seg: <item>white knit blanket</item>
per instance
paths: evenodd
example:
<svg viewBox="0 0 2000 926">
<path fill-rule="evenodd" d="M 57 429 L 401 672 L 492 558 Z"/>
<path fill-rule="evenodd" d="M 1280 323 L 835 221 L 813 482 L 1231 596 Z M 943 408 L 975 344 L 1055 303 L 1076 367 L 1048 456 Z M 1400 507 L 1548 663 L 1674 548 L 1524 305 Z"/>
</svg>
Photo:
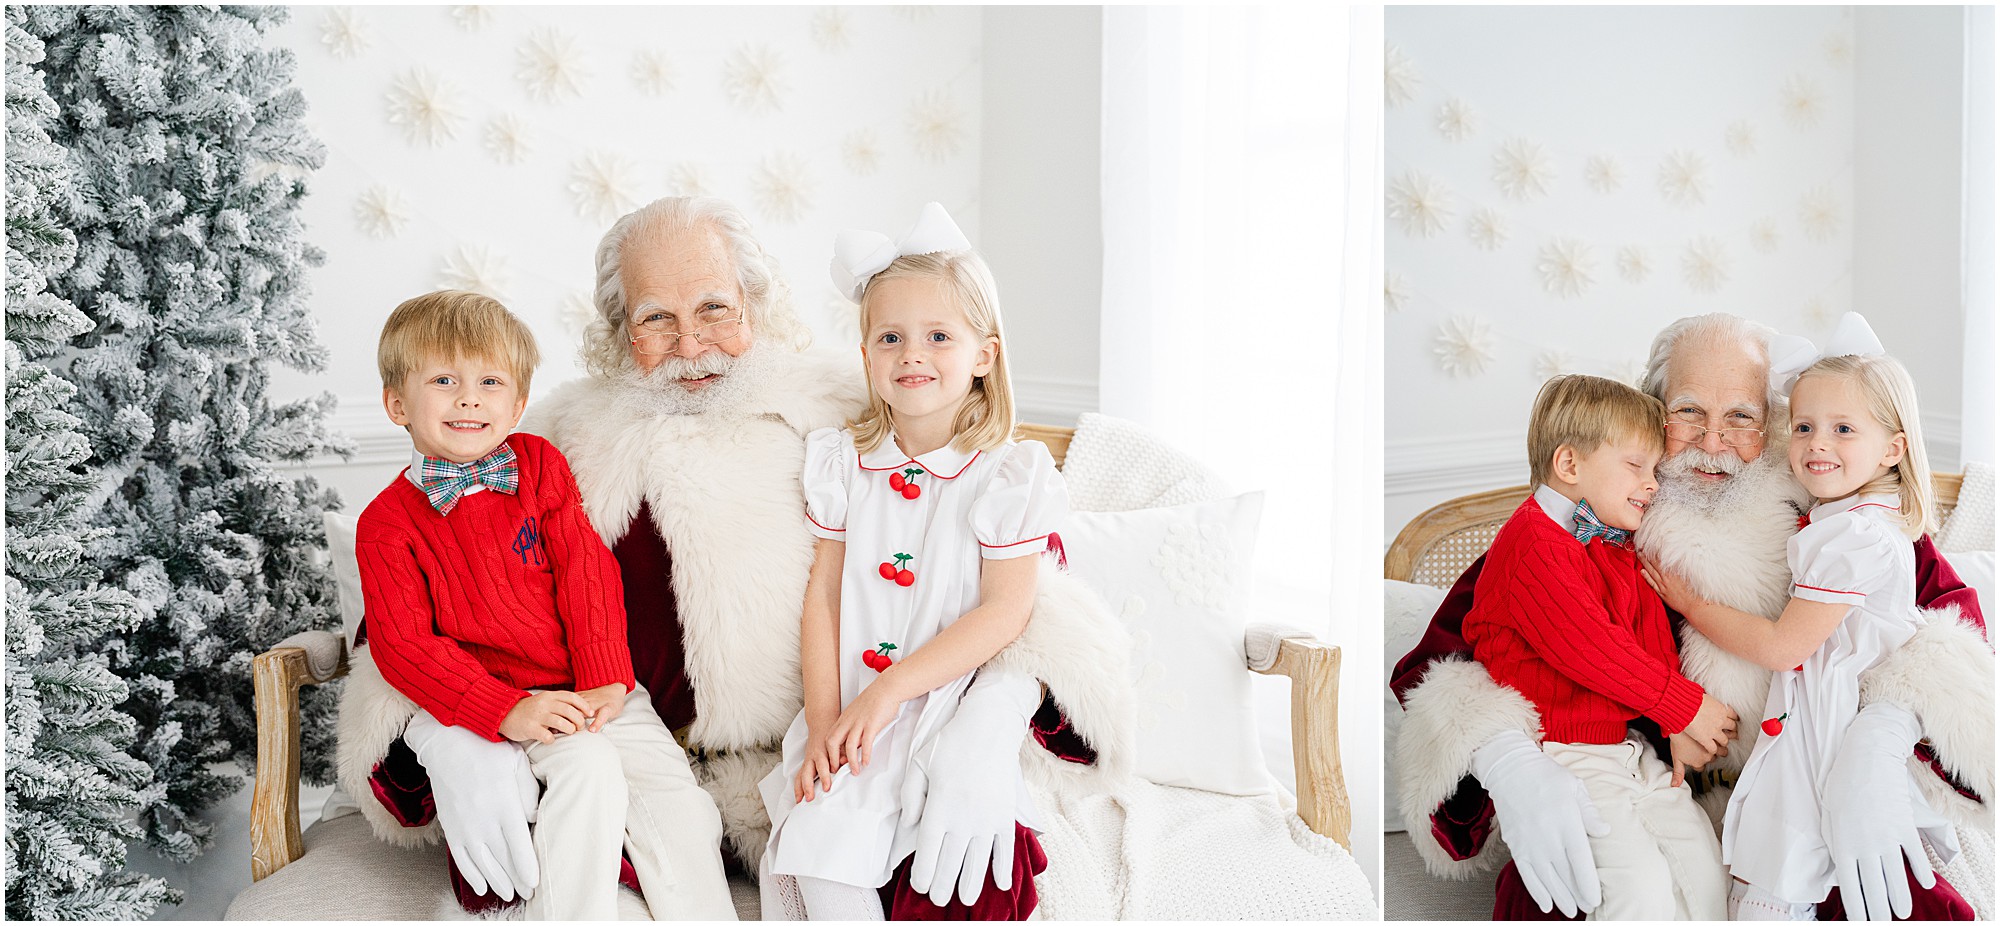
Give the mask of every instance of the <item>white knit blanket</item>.
<svg viewBox="0 0 2000 926">
<path fill-rule="evenodd" d="M 1111 512 L 1166 507 L 1224 497 L 1231 494 L 1218 475 L 1183 452 L 1160 440 L 1133 422 L 1096 413 L 1082 413 L 1061 469 L 1074 511 Z"/>
<path fill-rule="evenodd" d="M 1972 463 L 1966 466 L 1956 506 L 1934 539 L 1939 551 L 1949 553 L 1994 549 L 1995 473 L 1992 464 Z"/>
<path fill-rule="evenodd" d="M 1331 839 L 1313 833 L 1279 796 L 1240 797 L 1136 781 L 1117 796 L 1030 785 L 1048 827 L 1040 839 L 1049 859 L 1048 869 L 1035 879 L 1040 899 L 1035 917 L 1058 920 L 1254 920 L 1379 919 L 1369 882 L 1349 852 Z"/>
</svg>

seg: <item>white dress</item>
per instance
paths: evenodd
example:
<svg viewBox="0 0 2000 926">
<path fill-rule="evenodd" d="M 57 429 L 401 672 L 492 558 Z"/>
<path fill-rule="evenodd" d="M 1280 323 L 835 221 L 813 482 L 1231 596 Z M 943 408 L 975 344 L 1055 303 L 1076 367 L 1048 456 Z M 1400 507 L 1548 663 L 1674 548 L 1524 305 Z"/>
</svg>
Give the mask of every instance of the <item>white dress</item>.
<svg viewBox="0 0 2000 926">
<path fill-rule="evenodd" d="M 1790 539 L 1787 552 L 1797 599 L 1854 605 L 1827 640 L 1799 669 L 1775 672 L 1763 716 L 1743 721 L 1758 724 L 1783 716 L 1778 735 L 1762 735 L 1741 772 L 1724 815 L 1723 852 L 1731 874 L 1792 904 L 1821 902 L 1835 884 L 1832 860 L 1820 826 L 1824 780 L 1848 727 L 1858 714 L 1860 675 L 1910 639 L 1924 621 L 1915 604 L 1914 546 L 1903 532 L 1894 496 L 1852 496 L 1813 508 L 1809 524 Z M 1925 802 L 1912 775 L 1908 782 L 1920 829 L 1943 822 Z M 1943 831 L 1930 840 L 1940 847 Z"/>
<path fill-rule="evenodd" d="M 826 427 L 808 434 L 803 474 L 807 527 L 817 537 L 844 541 L 838 641 L 840 700 L 843 709 L 880 673 L 863 662 L 869 652 L 900 661 L 979 604 L 982 562 L 1043 553 L 1068 511 L 1067 491 L 1046 447 L 1037 441 L 1009 443 L 995 450 L 967 453 L 948 446 L 912 459 L 898 449 L 893 434 L 868 454 L 857 454 L 849 432 Z M 799 805 L 792 795 L 808 732 L 802 711 L 783 740 L 783 761 L 759 786 L 773 825 L 766 855 L 774 874 L 814 877 L 862 887 L 881 887 L 913 848 L 925 790 L 928 750 L 974 676 L 972 672 L 904 704 L 873 745 L 870 765 L 858 774 L 849 765 L 836 772 L 831 790 Z M 1017 819 L 1032 826 L 1036 818 L 1024 787 L 1017 791 Z M 885 565 L 907 574 L 908 584 L 883 576 Z M 916 499 L 894 486 L 916 485 Z"/>
</svg>

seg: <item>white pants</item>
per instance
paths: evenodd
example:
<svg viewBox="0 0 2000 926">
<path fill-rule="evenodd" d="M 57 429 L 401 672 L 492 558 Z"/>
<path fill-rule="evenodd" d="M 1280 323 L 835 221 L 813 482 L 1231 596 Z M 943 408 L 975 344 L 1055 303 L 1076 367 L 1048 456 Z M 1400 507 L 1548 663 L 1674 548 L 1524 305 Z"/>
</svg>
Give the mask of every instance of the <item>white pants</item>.
<svg viewBox="0 0 2000 926">
<path fill-rule="evenodd" d="M 1612 834 L 1589 839 L 1601 885 L 1603 902 L 1588 918 L 1607 920 L 1721 920 L 1726 917 L 1729 883 L 1714 826 L 1686 787 L 1673 788 L 1671 768 L 1657 757 L 1649 744 L 1636 736 L 1618 744 L 1602 745 L 1543 743 L 1544 752 L 1580 778 Z"/>
<path fill-rule="evenodd" d="M 541 870 L 540 886 L 525 905 L 528 919 L 616 920 L 620 848 L 628 852 L 654 920 L 734 920 L 736 916 L 720 857 L 721 818 L 712 798 L 695 782 L 684 752 L 655 712 L 645 688 L 638 687 L 626 697 L 621 713 L 601 730 L 558 736 L 553 743 L 525 743 L 531 770 L 546 785 L 532 839 Z"/>
</svg>

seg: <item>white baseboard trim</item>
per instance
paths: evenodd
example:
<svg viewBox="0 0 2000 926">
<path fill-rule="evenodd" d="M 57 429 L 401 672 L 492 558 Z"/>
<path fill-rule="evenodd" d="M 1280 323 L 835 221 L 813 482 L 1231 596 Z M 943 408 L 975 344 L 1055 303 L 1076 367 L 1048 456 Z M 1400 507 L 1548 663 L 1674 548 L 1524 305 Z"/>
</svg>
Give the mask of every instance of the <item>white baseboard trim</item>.
<svg viewBox="0 0 2000 926">
<path fill-rule="evenodd" d="M 1097 381 L 1050 377 L 1029 377 L 1016 375 L 1014 379 L 1017 419 L 1026 422 L 1074 427 L 1080 414 L 1098 410 L 1099 395 Z"/>
</svg>

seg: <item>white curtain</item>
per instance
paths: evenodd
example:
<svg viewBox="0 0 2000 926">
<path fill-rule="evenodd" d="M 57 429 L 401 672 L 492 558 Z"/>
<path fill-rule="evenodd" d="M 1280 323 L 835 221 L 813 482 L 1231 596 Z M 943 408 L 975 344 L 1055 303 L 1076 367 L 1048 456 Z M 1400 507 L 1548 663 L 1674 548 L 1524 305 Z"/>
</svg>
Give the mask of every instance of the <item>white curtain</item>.
<svg viewBox="0 0 2000 926">
<path fill-rule="evenodd" d="M 1103 412 L 1140 422 L 1223 473 L 1235 489 L 1267 491 L 1255 576 L 1259 619 L 1293 624 L 1343 646 L 1342 746 L 1362 869 L 1374 877 L 1380 765 L 1381 639 L 1381 205 L 1382 8 L 1296 7 L 1109 7 L 1105 12 L 1102 158 L 1104 270 L 1099 389 Z M 1274 708 L 1281 723 L 1283 690 L 1265 691 Z"/>
</svg>

